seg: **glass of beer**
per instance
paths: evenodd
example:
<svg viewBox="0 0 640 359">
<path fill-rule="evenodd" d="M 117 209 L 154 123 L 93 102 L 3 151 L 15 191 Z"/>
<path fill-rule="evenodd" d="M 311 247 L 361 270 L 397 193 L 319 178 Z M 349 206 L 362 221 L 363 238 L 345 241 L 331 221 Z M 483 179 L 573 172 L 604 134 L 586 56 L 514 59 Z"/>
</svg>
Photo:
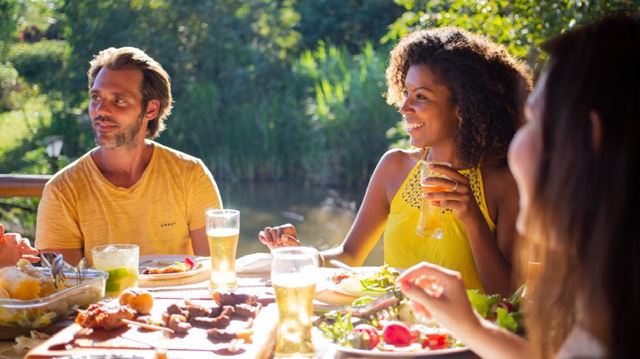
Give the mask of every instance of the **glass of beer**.
<svg viewBox="0 0 640 359">
<path fill-rule="evenodd" d="M 312 328 L 313 300 L 315 289 L 319 256 L 316 249 L 308 247 L 284 247 L 272 250 L 273 259 L 272 264 L 271 281 L 276 293 L 276 300 L 279 312 L 279 319 L 277 330 L 275 358 L 306 357 L 313 357 L 315 353 L 312 337 Z"/>
<path fill-rule="evenodd" d="M 421 209 L 416 232 L 419 236 L 436 239 L 443 239 L 442 220 L 442 213 L 445 209 L 431 205 L 431 201 L 423 197 L 421 203 Z M 423 194 L 427 193 L 442 192 L 451 190 L 450 186 L 438 184 L 431 184 L 426 181 L 430 178 L 444 178 L 448 179 L 448 177 L 429 168 L 430 164 L 444 165 L 451 168 L 451 163 L 434 161 L 421 161 L 420 183 L 421 189 Z"/>
<path fill-rule="evenodd" d="M 117 297 L 124 289 L 137 286 L 139 255 L 139 246 L 131 244 L 110 244 L 92 248 L 91 253 L 93 266 L 97 269 L 105 271 L 109 274 L 105 286 L 105 295 L 108 297 Z"/>
<path fill-rule="evenodd" d="M 237 284 L 235 266 L 236 253 L 239 237 L 240 213 L 238 210 L 225 209 L 210 209 L 206 211 L 206 227 L 211 257 L 210 287 L 212 290 L 219 289 L 233 289 L 237 288 Z"/>
</svg>

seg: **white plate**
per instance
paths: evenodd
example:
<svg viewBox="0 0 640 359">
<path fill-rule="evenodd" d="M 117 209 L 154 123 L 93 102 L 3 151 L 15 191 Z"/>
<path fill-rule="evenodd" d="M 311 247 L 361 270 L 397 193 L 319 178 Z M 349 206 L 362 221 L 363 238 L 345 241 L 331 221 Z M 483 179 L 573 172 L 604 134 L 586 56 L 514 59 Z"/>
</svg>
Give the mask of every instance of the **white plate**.
<svg viewBox="0 0 640 359">
<path fill-rule="evenodd" d="M 324 337 L 320 329 L 314 326 L 313 331 L 313 341 L 317 348 L 323 348 L 326 350 L 356 355 L 365 358 L 382 358 L 386 357 L 401 358 L 416 358 L 455 354 L 458 353 L 471 352 L 467 346 L 435 350 L 403 351 L 401 347 L 398 351 L 375 351 L 345 347 L 339 345 Z"/>
<path fill-rule="evenodd" d="M 206 257 L 183 255 L 145 255 L 140 256 L 139 265 L 139 271 L 140 273 L 138 279 L 143 281 L 164 280 L 176 279 L 194 276 L 194 275 L 199 274 L 207 269 L 204 264 L 210 257 Z M 190 270 L 183 272 L 156 274 L 142 274 L 141 272 L 147 267 L 155 267 L 159 268 L 171 265 L 177 262 L 183 262 L 188 257 L 190 258 L 195 262 L 194 267 Z"/>
<path fill-rule="evenodd" d="M 347 273 L 347 271 L 341 269 L 327 268 L 322 268 L 321 275 L 321 283 L 317 286 L 325 290 L 329 290 L 337 293 L 358 298 L 364 296 L 369 296 L 376 297 L 384 295 L 386 292 L 369 291 L 362 288 L 358 278 L 354 277 L 345 279 L 337 285 L 331 279 L 333 275 L 341 273 Z M 357 275 L 376 272 L 381 268 L 373 265 L 368 267 L 354 267 L 357 271 Z"/>
<path fill-rule="evenodd" d="M 330 347 L 339 352 L 349 353 L 366 357 L 385 357 L 406 358 L 425 357 L 445 355 L 466 352 L 470 351 L 468 347 L 461 347 L 433 350 L 411 351 L 397 351 L 393 352 L 389 351 L 374 351 L 344 347 L 332 343 Z"/>
</svg>

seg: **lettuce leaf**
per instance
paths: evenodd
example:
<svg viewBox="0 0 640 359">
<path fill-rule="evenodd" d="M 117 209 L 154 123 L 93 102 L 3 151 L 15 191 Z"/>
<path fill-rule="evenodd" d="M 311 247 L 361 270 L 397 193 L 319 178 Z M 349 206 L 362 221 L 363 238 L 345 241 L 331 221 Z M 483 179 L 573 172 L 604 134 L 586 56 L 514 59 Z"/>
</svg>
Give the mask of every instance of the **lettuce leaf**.
<svg viewBox="0 0 640 359">
<path fill-rule="evenodd" d="M 388 265 L 384 264 L 377 273 L 376 271 L 373 275 L 361 279 L 360 283 L 363 289 L 366 290 L 376 292 L 387 292 L 393 290 L 395 287 L 395 281 L 399 274 L 398 272 L 392 269 Z"/>
<path fill-rule="evenodd" d="M 496 310 L 497 315 L 496 324 L 501 327 L 506 329 L 514 333 L 518 333 L 519 326 L 518 322 L 515 318 L 515 314 L 519 312 L 509 312 L 503 308 L 499 307 Z"/>
<path fill-rule="evenodd" d="M 491 312 L 491 308 L 501 300 L 501 296 L 499 294 L 489 295 L 484 295 L 480 293 L 476 288 L 472 290 L 467 290 L 467 295 L 472 306 L 483 318 L 487 318 Z"/>
<path fill-rule="evenodd" d="M 483 295 L 477 290 L 467 290 L 467 294 L 472 307 L 484 318 L 492 321 L 497 325 L 510 331 L 519 334 L 524 333 L 524 328 L 522 324 L 523 314 L 520 310 L 520 304 L 522 296 L 525 290 L 524 286 L 516 291 L 510 298 L 502 298 L 499 294 L 489 295 Z M 511 303 L 512 311 L 509 311 L 503 307 L 505 302 Z"/>
</svg>

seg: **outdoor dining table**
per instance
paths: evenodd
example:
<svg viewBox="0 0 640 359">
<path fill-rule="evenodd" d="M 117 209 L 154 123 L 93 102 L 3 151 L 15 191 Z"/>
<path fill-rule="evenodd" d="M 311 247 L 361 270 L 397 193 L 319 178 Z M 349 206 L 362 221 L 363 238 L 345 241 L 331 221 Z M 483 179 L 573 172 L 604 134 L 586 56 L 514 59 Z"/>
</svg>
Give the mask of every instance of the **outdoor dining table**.
<svg viewBox="0 0 640 359">
<path fill-rule="evenodd" d="M 149 287 L 144 288 L 154 296 L 160 296 L 163 298 L 177 298 L 175 299 L 187 298 L 198 299 L 211 298 L 208 286 L 208 280 L 206 279 L 195 283 L 180 285 Z M 238 273 L 238 286 L 239 290 L 255 293 L 264 296 L 270 296 L 275 295 L 270 284 L 269 272 L 261 273 Z M 350 358 L 354 358 L 377 357 L 377 356 L 368 355 L 364 356 L 343 352 L 328 344 L 323 341 L 316 345 L 316 358 L 322 359 L 335 358 L 343 359 Z M 13 340 L 0 341 L 0 359 L 12 359 L 25 357 L 27 354 L 27 350 L 15 350 L 14 346 L 17 343 Z M 456 353 L 433 355 L 424 355 L 418 357 L 442 359 L 467 359 L 478 358 L 473 352 L 468 351 Z M 168 351 L 168 358 L 179 358 L 180 356 L 172 355 L 172 351 Z M 397 352 L 392 355 L 388 355 L 396 358 L 401 357 Z M 408 355 L 403 357 L 410 358 L 415 356 Z"/>
</svg>

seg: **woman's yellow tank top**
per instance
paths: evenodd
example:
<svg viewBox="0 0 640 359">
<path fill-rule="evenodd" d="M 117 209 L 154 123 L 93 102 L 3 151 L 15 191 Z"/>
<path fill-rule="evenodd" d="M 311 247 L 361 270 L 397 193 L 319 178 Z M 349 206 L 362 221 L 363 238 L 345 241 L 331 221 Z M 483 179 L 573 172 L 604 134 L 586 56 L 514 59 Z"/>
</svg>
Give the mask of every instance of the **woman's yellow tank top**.
<svg viewBox="0 0 640 359">
<path fill-rule="evenodd" d="M 472 252 L 463 223 L 457 219 L 450 209 L 443 209 L 442 221 L 443 239 L 434 239 L 422 237 L 416 234 L 416 228 L 420 214 L 421 195 L 420 180 L 420 161 L 412 169 L 393 199 L 391 204 L 383 239 L 384 245 L 384 260 L 388 265 L 398 268 L 407 268 L 423 261 L 434 263 L 453 270 L 460 271 L 467 289 L 477 289 L 484 292 L 476 267 Z M 458 171 L 468 178 L 476 200 L 491 232 L 495 233 L 495 224 L 489 215 L 484 192 L 481 170 L 477 167 Z"/>
</svg>

